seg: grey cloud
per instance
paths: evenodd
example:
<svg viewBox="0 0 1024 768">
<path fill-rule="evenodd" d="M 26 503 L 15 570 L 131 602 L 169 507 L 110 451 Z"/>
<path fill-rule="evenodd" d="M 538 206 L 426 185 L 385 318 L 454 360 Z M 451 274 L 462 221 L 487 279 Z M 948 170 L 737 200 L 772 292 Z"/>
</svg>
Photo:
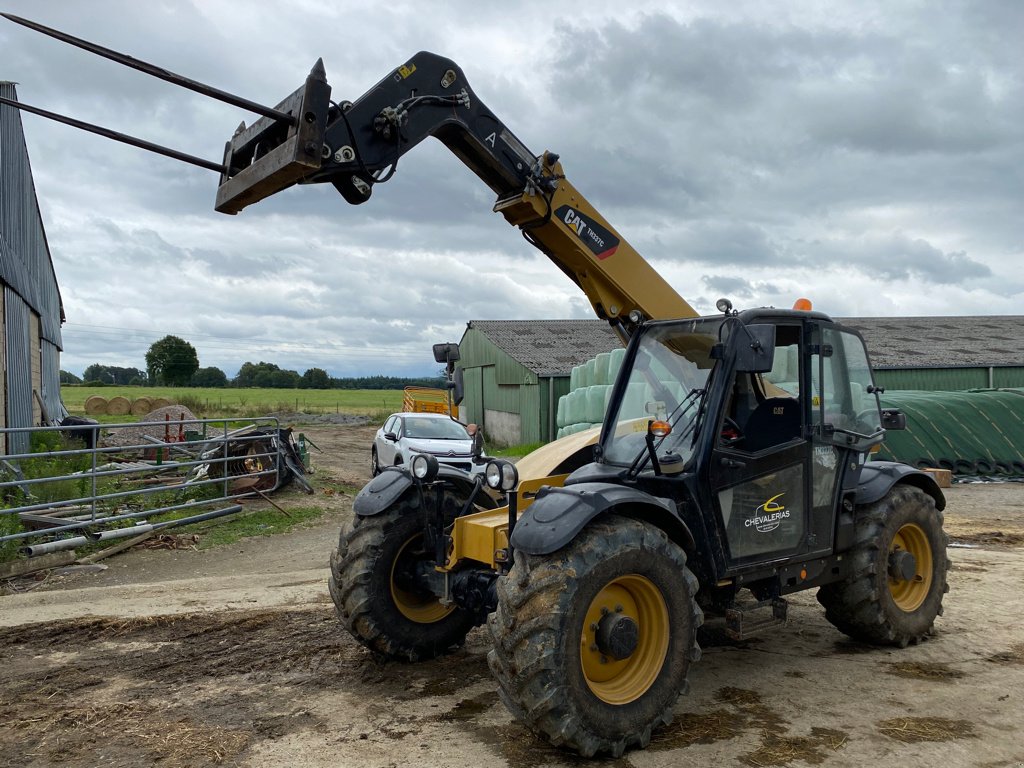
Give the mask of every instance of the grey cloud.
<svg viewBox="0 0 1024 768">
<path fill-rule="evenodd" d="M 832 313 L 1012 311 L 1022 297 L 1016 266 L 1024 252 L 1024 157 L 1022 65 L 1018 51 L 1024 11 L 1019 3 L 946 2 L 926 7 L 867 2 L 856 7 L 799 3 L 768 13 L 758 3 L 669 5 L 593 3 L 584 17 L 538 1 L 483 15 L 466 0 L 445 4 L 443 22 L 425 21 L 421 5 L 299 4 L 143 3 L 8 0 L 9 9 L 262 102 L 273 103 L 297 87 L 317 56 L 323 56 L 335 98 L 353 98 L 421 47 L 454 57 L 486 104 L 534 151 L 559 151 L 572 182 L 640 252 L 676 281 L 687 300 L 709 312 L 720 294 L 789 307 L 797 290 L 837 308 Z M 429 141 L 401 161 L 398 173 L 365 206 L 350 208 L 329 185 L 293 188 L 231 218 L 212 213 L 216 175 L 25 116 L 29 148 L 68 318 L 73 323 L 193 332 L 204 364 L 218 364 L 231 374 L 244 359 L 272 359 L 300 370 L 316 363 L 332 371 L 377 372 L 381 365 L 432 371 L 429 343 L 459 337 L 469 318 L 592 316 L 579 290 L 491 211 L 491 193 L 438 143 Z M 0 24 L 0 76 L 19 80 L 21 98 L 213 159 L 244 114 L 5 23 Z M 68 327 L 66 361 L 94 362 L 87 355 L 111 355 L 109 338 Z M 117 354 L 138 355 L 150 337 L 125 330 Z M 162 304 L 169 285 L 176 296 L 173 312 Z"/>
</svg>

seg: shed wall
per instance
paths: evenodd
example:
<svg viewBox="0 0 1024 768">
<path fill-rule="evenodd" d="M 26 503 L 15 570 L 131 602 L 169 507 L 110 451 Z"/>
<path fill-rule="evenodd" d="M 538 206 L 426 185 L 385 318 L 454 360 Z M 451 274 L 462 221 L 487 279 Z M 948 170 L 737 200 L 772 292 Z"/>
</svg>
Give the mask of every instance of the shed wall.
<svg viewBox="0 0 1024 768">
<path fill-rule="evenodd" d="M 875 370 L 875 379 L 878 384 L 889 390 L 940 391 L 955 391 L 986 388 L 1007 388 L 1024 387 L 1024 367 L 1011 366 L 1003 367 L 982 367 L 947 368 L 897 369 Z"/>
<path fill-rule="evenodd" d="M 7 393 L 7 384 L 5 372 L 7 368 L 6 361 L 6 341 L 7 333 L 5 308 L 5 291 L 0 290 L 0 428 L 6 428 L 8 424 L 6 411 Z M 4 453 L 4 448 L 3 441 L 0 441 L 0 454 Z"/>
<path fill-rule="evenodd" d="M 460 343 L 460 360 L 458 364 L 464 371 L 465 394 L 462 405 L 464 421 L 474 421 L 481 424 L 488 444 L 501 446 L 540 441 L 540 396 L 537 376 L 497 347 L 479 331 L 469 328 Z"/>
<path fill-rule="evenodd" d="M 4 286 L 4 297 L 6 373 L 7 395 L 6 404 L 7 428 L 33 427 L 32 366 L 32 357 L 30 345 L 32 313 L 25 301 L 9 286 Z M 29 437 L 27 433 L 8 434 L 7 452 L 12 453 L 26 453 L 29 449 Z"/>
<path fill-rule="evenodd" d="M 40 355 L 41 359 L 41 385 L 40 394 L 46 409 L 46 415 L 51 422 L 58 422 L 68 415 L 61 399 L 60 388 L 60 349 L 44 339 L 41 343 Z"/>
</svg>

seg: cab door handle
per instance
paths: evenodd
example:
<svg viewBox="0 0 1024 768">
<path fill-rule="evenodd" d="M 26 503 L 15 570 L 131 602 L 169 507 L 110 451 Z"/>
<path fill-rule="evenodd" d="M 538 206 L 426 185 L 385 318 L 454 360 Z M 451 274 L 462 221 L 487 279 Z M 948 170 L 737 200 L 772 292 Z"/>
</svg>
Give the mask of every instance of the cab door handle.
<svg viewBox="0 0 1024 768">
<path fill-rule="evenodd" d="M 727 457 L 722 457 L 720 462 L 723 466 L 731 468 L 742 468 L 746 466 L 746 462 L 741 461 Z"/>
</svg>

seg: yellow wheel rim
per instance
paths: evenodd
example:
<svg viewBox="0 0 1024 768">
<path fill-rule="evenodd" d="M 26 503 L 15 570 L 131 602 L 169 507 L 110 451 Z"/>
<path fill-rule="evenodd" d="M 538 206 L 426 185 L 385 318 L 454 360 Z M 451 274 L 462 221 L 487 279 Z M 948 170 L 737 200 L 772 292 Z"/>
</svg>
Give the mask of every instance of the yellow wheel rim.
<svg viewBox="0 0 1024 768">
<path fill-rule="evenodd" d="M 668 609 L 660 590 L 645 576 L 633 574 L 617 578 L 605 585 L 589 605 L 580 642 L 580 655 L 583 674 L 589 688 L 600 700 L 613 705 L 624 705 L 639 698 L 648 691 L 657 679 L 666 660 L 670 637 L 670 625 Z M 599 649 L 597 632 L 601 619 L 613 612 L 629 617 L 638 626 L 637 646 L 628 657 L 617 660 Z"/>
<path fill-rule="evenodd" d="M 890 554 L 901 551 L 907 552 L 915 558 L 915 575 L 908 580 L 898 579 L 889 574 L 889 587 L 891 595 L 897 607 L 906 612 L 911 612 L 920 607 L 927 597 L 932 584 L 933 554 L 925 531 L 917 524 L 908 524 L 901 527 L 894 536 L 890 548 Z"/>
<path fill-rule="evenodd" d="M 390 583 L 390 590 L 393 602 L 401 614 L 406 618 L 416 623 L 429 624 L 439 621 L 447 616 L 454 610 L 455 606 L 444 606 L 433 596 L 423 596 L 403 589 L 396 583 L 395 574 L 402 559 L 409 556 L 411 552 L 422 538 L 422 534 L 417 534 L 408 540 L 401 548 L 397 554 L 392 565 Z"/>
</svg>

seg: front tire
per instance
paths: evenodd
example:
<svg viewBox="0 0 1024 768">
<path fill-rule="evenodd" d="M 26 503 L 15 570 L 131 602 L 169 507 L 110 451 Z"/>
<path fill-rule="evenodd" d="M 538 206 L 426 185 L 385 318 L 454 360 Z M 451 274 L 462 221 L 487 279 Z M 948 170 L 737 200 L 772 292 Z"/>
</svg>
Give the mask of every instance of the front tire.
<svg viewBox="0 0 1024 768">
<path fill-rule="evenodd" d="M 826 608 L 826 618 L 842 632 L 855 639 L 875 644 L 905 647 L 911 643 L 917 643 L 933 632 L 934 621 L 942 612 L 943 597 L 948 590 L 946 574 L 949 567 L 946 550 L 948 539 L 942 528 L 943 518 L 931 496 L 919 489 L 908 485 L 897 485 L 881 500 L 857 511 L 856 542 L 851 552 L 852 572 L 846 580 L 821 587 L 816 598 Z"/>
<path fill-rule="evenodd" d="M 371 448 L 371 476 L 375 477 L 380 474 L 381 470 L 378 454 L 376 447 Z"/>
<path fill-rule="evenodd" d="M 647 747 L 653 729 L 671 721 L 674 702 L 686 688 L 689 664 L 701 657 L 695 634 L 704 618 L 694 599 L 698 583 L 686 565 L 685 554 L 656 527 L 624 517 L 609 516 L 590 524 L 573 542 L 552 555 L 535 556 L 516 551 L 513 570 L 498 582 L 498 608 L 488 621 L 493 647 L 487 658 L 499 685 L 499 695 L 510 711 L 556 745 L 567 746 L 588 757 L 603 751 L 619 757 L 629 746 Z"/>
<path fill-rule="evenodd" d="M 338 548 L 331 556 L 330 592 L 340 619 L 355 639 L 375 653 L 388 658 L 411 661 L 433 658 L 461 646 L 474 623 L 473 615 L 459 607 L 442 605 L 434 595 L 417 586 L 411 577 L 417 562 L 433 561 L 424 544 L 422 516 L 405 500 L 401 500 L 392 507 L 376 515 L 365 517 L 357 516 L 341 529 Z"/>
</svg>

